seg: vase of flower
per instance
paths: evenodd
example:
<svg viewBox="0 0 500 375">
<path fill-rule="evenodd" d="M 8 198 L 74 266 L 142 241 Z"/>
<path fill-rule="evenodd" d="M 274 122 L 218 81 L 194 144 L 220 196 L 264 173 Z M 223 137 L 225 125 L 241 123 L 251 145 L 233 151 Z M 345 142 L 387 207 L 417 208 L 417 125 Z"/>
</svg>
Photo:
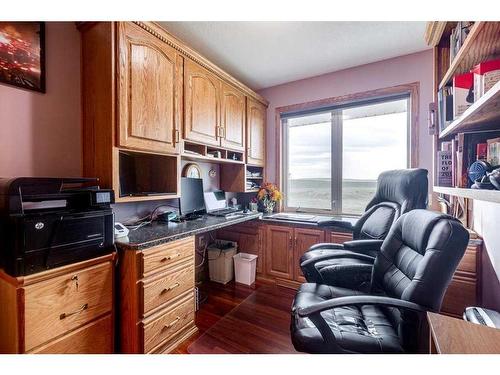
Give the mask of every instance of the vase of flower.
<svg viewBox="0 0 500 375">
<path fill-rule="evenodd" d="M 279 202 L 282 198 L 282 193 L 278 190 L 277 186 L 271 183 L 264 183 L 260 188 L 257 194 L 257 199 L 261 201 L 265 212 L 267 213 L 271 213 L 273 212 L 277 202 Z"/>
<path fill-rule="evenodd" d="M 251 212 L 257 212 L 258 210 L 258 201 L 256 197 L 253 197 L 249 204 L 249 208 Z"/>
</svg>

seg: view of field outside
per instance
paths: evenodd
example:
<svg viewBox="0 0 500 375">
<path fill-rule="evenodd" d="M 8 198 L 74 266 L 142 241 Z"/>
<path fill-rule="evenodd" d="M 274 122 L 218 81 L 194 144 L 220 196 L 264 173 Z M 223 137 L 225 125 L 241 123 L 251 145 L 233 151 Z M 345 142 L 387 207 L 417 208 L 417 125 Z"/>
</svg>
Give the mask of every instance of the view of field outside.
<svg viewBox="0 0 500 375">
<path fill-rule="evenodd" d="M 379 174 L 386 170 L 407 168 L 407 124 L 406 99 L 397 113 L 393 113 L 360 117 L 358 108 L 342 110 L 342 181 L 341 204 L 343 213 L 356 214 L 364 212 L 366 205 L 373 196 L 376 188 L 376 180 Z M 288 169 L 287 206 L 294 207 L 331 210 L 332 153 L 340 156 L 339 150 L 331 150 L 331 115 L 327 113 L 298 119 L 296 123 L 288 129 Z M 377 113 L 378 107 L 383 112 L 385 103 L 370 106 L 370 113 Z"/>
</svg>

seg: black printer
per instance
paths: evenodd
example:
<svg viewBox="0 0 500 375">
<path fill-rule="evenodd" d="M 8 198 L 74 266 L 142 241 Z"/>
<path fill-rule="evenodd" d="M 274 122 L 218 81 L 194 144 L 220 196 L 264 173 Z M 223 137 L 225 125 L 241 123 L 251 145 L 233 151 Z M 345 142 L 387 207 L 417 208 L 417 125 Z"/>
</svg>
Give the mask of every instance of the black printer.
<svg viewBox="0 0 500 375">
<path fill-rule="evenodd" d="M 114 250 L 114 215 L 110 205 L 114 202 L 114 190 L 100 189 L 97 185 L 98 179 L 80 178 L 36 178 L 20 177 L 22 178 L 0 179 L 0 264 L 8 274 L 15 276 L 26 275 L 110 253 Z"/>
</svg>

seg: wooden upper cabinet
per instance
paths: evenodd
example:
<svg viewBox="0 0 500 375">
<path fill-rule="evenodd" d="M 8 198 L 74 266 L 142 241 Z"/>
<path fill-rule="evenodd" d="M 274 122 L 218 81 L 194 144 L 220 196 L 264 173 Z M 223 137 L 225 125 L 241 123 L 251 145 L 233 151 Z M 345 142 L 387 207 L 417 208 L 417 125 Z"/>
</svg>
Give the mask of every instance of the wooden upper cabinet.
<svg viewBox="0 0 500 375">
<path fill-rule="evenodd" d="M 252 99 L 248 98 L 247 101 L 247 163 L 253 165 L 264 166 L 265 162 L 265 134 L 266 112 L 266 107 L 260 103 Z"/>
<path fill-rule="evenodd" d="M 184 134 L 184 139 L 211 145 L 218 146 L 220 142 L 219 140 L 218 131 L 220 124 L 220 113 L 221 109 L 220 96 L 221 86 L 222 82 L 214 75 L 198 64 L 190 60 L 186 59 L 185 66 L 185 111 Z"/>
<path fill-rule="evenodd" d="M 162 153 L 177 153 L 179 137 L 178 132 L 181 120 L 182 102 L 183 59 L 177 51 L 146 31 L 130 23 L 119 23 L 119 97 L 119 112 L 118 140 L 119 146 L 129 148 Z"/>
<path fill-rule="evenodd" d="M 245 96 L 240 91 L 225 83 L 222 84 L 221 117 L 220 125 L 221 127 L 221 146 L 227 148 L 239 151 L 244 151 L 245 145 Z"/>
</svg>

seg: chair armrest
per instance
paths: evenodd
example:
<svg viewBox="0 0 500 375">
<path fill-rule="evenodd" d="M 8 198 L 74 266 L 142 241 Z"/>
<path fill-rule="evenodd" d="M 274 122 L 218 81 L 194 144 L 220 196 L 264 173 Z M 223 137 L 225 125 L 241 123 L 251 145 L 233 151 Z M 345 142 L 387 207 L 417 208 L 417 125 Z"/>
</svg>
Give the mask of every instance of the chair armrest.
<svg viewBox="0 0 500 375">
<path fill-rule="evenodd" d="M 376 240 L 368 239 L 366 240 L 356 240 L 344 242 L 343 246 L 345 250 L 356 251 L 354 252 L 376 251 L 380 251 L 381 247 L 383 243 L 383 240 Z"/>
<path fill-rule="evenodd" d="M 345 306 L 362 305 L 380 305 L 405 309 L 420 312 L 433 311 L 430 309 L 412 302 L 384 296 L 360 295 L 362 296 L 352 296 L 336 298 L 298 309 L 297 314 L 302 317 L 319 314 L 320 312 L 334 308 Z"/>
<path fill-rule="evenodd" d="M 332 250 L 343 249 L 343 245 L 342 244 L 332 243 L 318 243 L 313 245 L 306 251 L 319 250 Z"/>
<path fill-rule="evenodd" d="M 341 249 L 333 254 L 332 253 L 316 256 L 313 258 L 308 259 L 301 263 L 300 267 L 307 267 L 312 264 L 317 264 L 315 263 L 320 262 L 333 259 L 342 258 L 360 259 L 369 261 L 373 262 L 374 258 L 371 256 L 360 253 L 349 251 L 344 251 Z"/>
</svg>

